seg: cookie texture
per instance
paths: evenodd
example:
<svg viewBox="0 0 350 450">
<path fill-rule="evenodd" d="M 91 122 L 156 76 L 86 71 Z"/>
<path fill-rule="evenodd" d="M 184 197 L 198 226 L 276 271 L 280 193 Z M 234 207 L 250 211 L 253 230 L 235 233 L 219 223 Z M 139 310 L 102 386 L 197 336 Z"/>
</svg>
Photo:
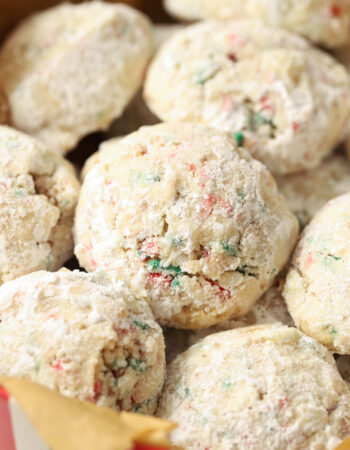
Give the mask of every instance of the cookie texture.
<svg viewBox="0 0 350 450">
<path fill-rule="evenodd" d="M 4 284 L 0 289 L 0 356 L 0 374 L 27 379 L 58 391 L 64 395 L 77 398 L 115 409 L 153 413 L 155 409 L 158 395 L 163 384 L 165 371 L 164 344 L 162 332 L 145 301 L 136 298 L 121 282 L 116 282 L 103 273 L 88 274 L 76 271 L 63 270 L 55 273 L 39 271 Z"/>
<path fill-rule="evenodd" d="M 289 313 L 284 299 L 281 293 L 283 286 L 283 281 L 281 280 L 272 287 L 257 301 L 248 314 L 242 317 L 225 321 L 211 327 L 193 331 L 170 328 L 164 330 L 164 334 L 166 349 L 166 354 L 167 362 L 170 363 L 180 353 L 184 352 L 190 346 L 196 343 L 201 339 L 209 335 L 223 331 L 255 325 L 279 322 L 284 325 L 293 326 L 294 323 Z"/>
<path fill-rule="evenodd" d="M 331 199 L 350 191 L 350 169 L 349 162 L 341 153 L 326 159 L 317 167 L 312 170 L 299 172 L 294 174 L 284 175 L 276 175 L 275 178 L 279 190 L 285 198 L 290 210 L 296 215 L 301 229 L 308 224 L 317 211 Z"/>
<path fill-rule="evenodd" d="M 195 20 L 207 18 L 222 19 L 242 19 L 247 18 L 256 19 L 267 25 L 280 27 L 300 34 L 318 44 L 328 47 L 337 47 L 345 43 L 349 37 L 350 17 L 350 0 L 319 0 L 301 1 L 279 0 L 247 0 L 243 2 L 238 0 L 218 0 L 214 2 L 210 0 L 165 0 L 164 5 L 169 13 L 187 20 Z"/>
<path fill-rule="evenodd" d="M 113 119 L 121 115 L 124 109 L 141 85 L 145 69 L 153 50 L 153 39 L 150 25 L 146 17 L 126 5 L 117 5 L 95 1 L 76 5 L 67 3 L 33 15 L 20 24 L 6 41 L 0 53 L 0 84 L 8 98 L 11 111 L 11 122 L 15 127 L 39 138 L 50 145 L 55 145 L 57 150 L 64 153 L 73 148 L 81 137 L 91 132 L 107 128 Z"/>
<path fill-rule="evenodd" d="M 49 150 L 40 142 L 18 131 L 6 126 L 0 126 L 0 284 L 25 274 L 42 269 L 57 270 L 73 255 L 73 239 L 72 232 L 74 211 L 77 203 L 80 185 L 76 177 L 73 166 L 61 156 Z"/>
<path fill-rule="evenodd" d="M 298 327 L 307 334 L 311 336 L 335 352 L 342 354 L 350 354 L 350 317 L 349 313 L 350 285 L 348 274 L 350 255 L 349 247 L 350 243 L 350 192 L 328 202 L 316 215 L 305 230 L 297 247 L 287 276 L 283 294 L 286 299 L 289 311 Z"/>
<path fill-rule="evenodd" d="M 146 78 L 144 96 L 151 110 L 164 121 L 178 120 L 203 123 L 228 132 L 256 158 L 261 161 L 274 173 L 288 173 L 316 167 L 343 137 L 345 127 L 348 121 L 350 100 L 349 77 L 345 69 L 330 56 L 311 47 L 305 40 L 286 31 L 267 27 L 257 22 L 245 21 L 208 21 L 188 27 L 176 33 L 161 48 L 152 62 Z"/>
<path fill-rule="evenodd" d="M 157 319 L 164 325 L 182 328 L 203 328 L 230 318 L 246 314 L 254 303 L 272 283 L 275 276 L 285 264 L 297 238 L 297 221 L 285 204 L 268 170 L 234 142 L 227 134 L 199 124 L 171 123 L 145 127 L 123 139 L 117 146 L 114 157 L 108 157 L 88 172 L 82 187 L 75 222 L 75 252 L 81 264 L 87 271 L 116 269 L 120 276 L 128 280 L 136 291 L 147 298 Z"/>
<path fill-rule="evenodd" d="M 167 378 L 157 412 L 159 416 L 176 422 L 180 425 L 171 433 L 171 442 L 188 450 L 201 448 L 216 449 L 259 449 L 263 448 L 296 450 L 302 448 L 322 450 L 335 449 L 350 432 L 350 394 L 346 385 L 337 371 L 333 357 L 325 348 L 296 329 L 280 325 L 262 325 L 218 333 L 205 338 L 177 357 L 168 367 Z"/>
</svg>

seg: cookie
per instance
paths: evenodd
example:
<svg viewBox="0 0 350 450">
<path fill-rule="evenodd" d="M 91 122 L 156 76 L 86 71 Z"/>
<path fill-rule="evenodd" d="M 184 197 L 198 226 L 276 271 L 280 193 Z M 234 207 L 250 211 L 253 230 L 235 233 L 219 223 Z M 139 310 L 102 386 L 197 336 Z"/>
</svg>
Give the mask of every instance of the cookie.
<svg viewBox="0 0 350 450">
<path fill-rule="evenodd" d="M 328 47 L 337 47 L 345 43 L 349 36 L 350 18 L 350 0 L 321 0 L 301 1 L 279 0 L 247 0 L 243 1 L 235 0 L 218 0 L 214 2 L 210 0 L 165 0 L 164 5 L 169 13 L 186 20 L 195 20 L 207 18 L 220 19 L 242 19 L 247 18 L 256 19 L 267 25 L 280 27 L 300 34 L 318 44 Z"/>
<path fill-rule="evenodd" d="M 151 110 L 164 121 L 186 121 L 203 123 L 228 132 L 236 138 L 239 145 L 243 144 L 255 158 L 261 161 L 274 173 L 290 173 L 316 167 L 342 138 L 349 114 L 350 97 L 349 78 L 345 68 L 328 55 L 311 47 L 304 39 L 282 30 L 265 26 L 256 22 L 244 21 L 240 22 L 230 21 L 226 22 L 210 21 L 188 27 L 174 34 L 160 50 L 151 64 L 145 81 L 144 96 Z"/>
<path fill-rule="evenodd" d="M 285 264 L 297 238 L 297 221 L 286 205 L 267 169 L 241 148 L 225 133 L 200 124 L 174 123 L 144 127 L 120 141 L 115 151 L 115 156 L 105 159 L 88 173 L 83 184 L 75 220 L 75 252 L 81 265 L 87 270 L 117 270 L 120 276 L 132 283 L 135 290 L 149 301 L 155 315 L 162 325 L 184 328 L 203 328 L 228 319 L 246 314 L 255 302 L 272 283 L 275 276 Z"/>
<path fill-rule="evenodd" d="M 278 322 L 292 327 L 294 323 L 289 313 L 284 299 L 281 294 L 283 282 L 278 282 L 275 286 L 271 287 L 256 303 L 252 308 L 247 315 L 239 318 L 228 320 L 212 327 L 194 331 L 179 330 L 171 328 L 164 330 L 164 334 L 166 346 L 166 355 L 168 363 L 172 361 L 178 354 L 183 352 L 190 346 L 196 343 L 201 339 L 209 335 L 223 331 L 250 326 Z"/>
<path fill-rule="evenodd" d="M 349 163 L 343 155 L 337 154 L 336 156 L 332 156 L 323 161 L 319 166 L 312 170 L 281 176 L 274 176 L 280 192 L 283 194 L 290 209 L 296 216 L 299 222 L 301 229 L 308 224 L 317 211 L 331 199 L 350 191 L 350 170 Z"/>
<path fill-rule="evenodd" d="M 172 443 L 188 450 L 202 448 L 219 450 L 234 449 L 245 449 L 258 450 L 265 448 L 276 450 L 319 449 L 335 449 L 350 432 L 350 392 L 338 372 L 332 355 L 322 346 L 296 329 L 280 325 L 263 325 L 222 332 L 206 337 L 179 356 L 168 367 L 166 383 L 160 400 L 157 415 L 175 422 L 179 425 L 171 434 Z"/>
<path fill-rule="evenodd" d="M 286 300 L 289 311 L 298 327 L 304 332 L 314 338 L 333 351 L 342 354 L 350 354 L 350 317 L 348 304 L 350 300 L 350 283 L 348 275 L 347 277 L 350 258 L 350 192 L 330 201 L 318 212 L 305 230 L 297 247 L 287 276 L 283 294 Z"/>
<path fill-rule="evenodd" d="M 115 409 L 153 413 L 155 409 L 158 395 L 163 385 L 165 368 L 163 333 L 155 321 L 147 304 L 141 299 L 137 299 L 122 283 L 110 281 L 104 273 L 88 274 L 76 271 L 63 270 L 55 273 L 39 271 L 9 282 L 0 287 L 0 331 L 1 335 L 0 350 L 0 374 L 36 382 L 69 397 L 77 398 Z"/>
<path fill-rule="evenodd" d="M 80 186 L 75 174 L 73 166 L 61 156 L 49 150 L 40 142 L 18 131 L 6 126 L 0 126 L 0 284 L 25 274 L 42 269 L 57 270 L 73 255 L 73 243 L 72 230 L 74 213 Z"/>
<path fill-rule="evenodd" d="M 0 84 L 8 98 L 11 111 L 11 121 L 13 126 L 39 138 L 50 145 L 55 145 L 57 150 L 64 153 L 73 148 L 83 136 L 94 131 L 106 129 L 114 119 L 121 115 L 124 109 L 141 85 L 145 69 L 153 50 L 153 40 L 150 25 L 146 17 L 126 5 L 116 5 L 95 1 L 78 5 L 64 4 L 36 14 L 23 21 L 7 39 L 0 53 Z"/>
</svg>

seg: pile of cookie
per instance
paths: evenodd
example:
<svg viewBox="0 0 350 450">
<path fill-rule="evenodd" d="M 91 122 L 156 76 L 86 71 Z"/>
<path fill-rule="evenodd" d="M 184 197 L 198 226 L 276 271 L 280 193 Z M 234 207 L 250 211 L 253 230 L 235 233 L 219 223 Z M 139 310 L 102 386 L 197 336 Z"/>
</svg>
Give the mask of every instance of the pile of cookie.
<svg viewBox="0 0 350 450">
<path fill-rule="evenodd" d="M 335 449 L 350 433 L 350 265 L 350 167 L 346 153 L 350 154 L 350 0 L 245 0 L 165 0 L 167 11 L 187 23 L 154 27 L 146 16 L 129 6 L 95 1 L 78 5 L 64 4 L 28 17 L 5 39 L 0 54 L 0 374 L 34 381 L 63 394 L 119 410 L 155 414 L 179 424 L 171 436 L 173 444 L 188 449 Z M 101 129 L 107 138 L 86 161 L 78 177 L 76 168 L 64 157 L 86 136 Z M 82 270 L 61 269 L 74 252 Z"/>
</svg>

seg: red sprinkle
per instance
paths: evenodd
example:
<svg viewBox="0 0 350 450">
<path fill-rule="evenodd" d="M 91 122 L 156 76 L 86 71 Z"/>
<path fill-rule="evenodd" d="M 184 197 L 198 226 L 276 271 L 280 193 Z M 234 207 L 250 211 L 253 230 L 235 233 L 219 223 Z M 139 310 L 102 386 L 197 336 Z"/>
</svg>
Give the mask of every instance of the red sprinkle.
<svg viewBox="0 0 350 450">
<path fill-rule="evenodd" d="M 187 167 L 188 165 L 189 170 L 194 173 L 196 171 L 196 167 L 195 165 L 191 163 L 192 164 L 186 163 L 185 164 Z"/>
<path fill-rule="evenodd" d="M 221 300 L 227 300 L 231 298 L 231 292 L 228 290 L 219 285 L 218 282 L 210 279 L 205 278 L 206 282 L 207 280 L 214 288 L 214 286 L 218 288 L 219 292 L 217 292 L 217 294 Z"/>
<path fill-rule="evenodd" d="M 279 407 L 281 408 L 289 405 L 290 403 L 290 401 L 288 397 L 284 397 L 286 398 L 279 400 Z"/>
<path fill-rule="evenodd" d="M 96 401 L 102 390 L 102 383 L 99 381 L 98 381 L 94 383 L 94 396 L 93 400 Z"/>
<path fill-rule="evenodd" d="M 341 11 L 342 12 L 340 7 L 336 5 L 332 5 L 330 8 L 330 15 L 333 17 L 338 17 L 341 15 Z"/>
<path fill-rule="evenodd" d="M 2 398 L 6 400 L 8 400 L 10 396 L 9 395 L 5 388 L 4 387 L 0 385 L 0 398 Z"/>
<path fill-rule="evenodd" d="M 51 363 L 51 364 L 54 369 L 60 371 L 58 370 L 63 370 L 63 368 L 62 364 L 60 360 L 56 360 Z"/>
<path fill-rule="evenodd" d="M 147 279 L 148 277 L 148 281 L 152 283 L 159 283 L 166 287 L 170 286 L 170 285 L 172 281 L 172 277 L 165 275 L 160 274 L 162 273 L 149 273 Z"/>
<path fill-rule="evenodd" d="M 231 61 L 236 62 L 237 62 L 237 58 L 235 54 L 233 53 L 229 53 L 231 54 L 227 54 L 227 56 Z"/>
<path fill-rule="evenodd" d="M 300 127 L 300 124 L 296 122 L 292 122 L 292 127 L 293 131 L 297 131 Z"/>
<path fill-rule="evenodd" d="M 212 213 L 214 205 L 216 204 L 217 200 L 216 196 L 214 194 L 210 194 L 207 196 L 205 196 L 202 202 L 202 207 L 203 211 L 209 215 Z"/>
</svg>

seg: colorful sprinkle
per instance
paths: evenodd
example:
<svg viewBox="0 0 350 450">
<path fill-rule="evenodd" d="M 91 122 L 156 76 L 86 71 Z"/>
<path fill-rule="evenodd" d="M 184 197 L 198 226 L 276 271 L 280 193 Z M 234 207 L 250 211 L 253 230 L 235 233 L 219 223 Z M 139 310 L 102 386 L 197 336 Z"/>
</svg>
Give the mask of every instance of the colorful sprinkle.
<svg viewBox="0 0 350 450">
<path fill-rule="evenodd" d="M 150 327 L 146 324 L 145 324 L 142 322 L 136 320 L 132 322 L 135 323 L 133 324 L 142 330 L 146 330 Z"/>
<path fill-rule="evenodd" d="M 222 245 L 223 250 L 231 256 L 237 256 L 237 251 L 236 247 L 229 245 L 230 244 L 226 241 L 222 241 L 224 242 L 221 242 L 221 247 Z"/>
<path fill-rule="evenodd" d="M 244 137 L 243 133 L 239 132 L 235 132 L 234 135 L 234 139 L 235 139 L 238 146 L 241 147 L 243 146 L 244 141 Z"/>
</svg>

